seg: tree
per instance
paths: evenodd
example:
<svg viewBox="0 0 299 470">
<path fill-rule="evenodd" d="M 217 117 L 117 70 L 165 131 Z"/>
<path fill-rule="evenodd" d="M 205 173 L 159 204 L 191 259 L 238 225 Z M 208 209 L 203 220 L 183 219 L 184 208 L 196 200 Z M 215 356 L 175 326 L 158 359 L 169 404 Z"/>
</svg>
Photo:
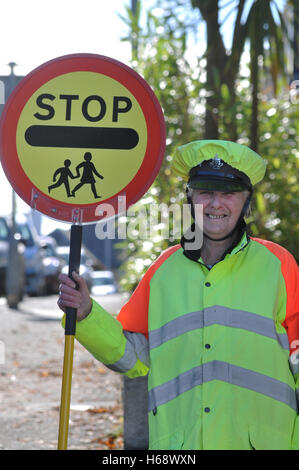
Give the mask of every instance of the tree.
<svg viewBox="0 0 299 470">
<path fill-rule="evenodd" d="M 260 71 L 259 60 L 263 58 L 264 64 L 268 58 L 268 63 L 274 87 L 274 95 L 277 95 L 277 88 L 278 76 L 285 76 L 285 67 L 284 40 L 282 32 L 286 32 L 286 27 L 281 13 L 276 5 L 275 1 L 263 0 L 256 0 L 253 4 L 248 15 L 245 25 L 245 33 L 250 45 L 250 72 L 252 92 L 252 105 L 251 124 L 250 143 L 253 150 L 258 151 L 259 141 L 258 118 L 258 104 L 259 102 L 258 95 L 260 88 Z M 275 21 L 272 7 L 276 8 L 280 22 L 278 25 Z"/>
<path fill-rule="evenodd" d="M 234 110 L 235 106 L 235 84 L 237 75 L 239 71 L 240 59 L 244 44 L 244 27 L 241 23 L 241 19 L 244 7 L 245 0 L 239 1 L 234 30 L 231 52 L 227 52 L 220 30 L 219 15 L 220 9 L 219 0 L 191 0 L 192 6 L 200 11 L 201 15 L 205 22 L 206 26 L 206 37 L 207 47 L 205 55 L 207 64 L 206 69 L 207 74 L 206 83 L 206 88 L 208 92 L 206 103 L 205 130 L 204 138 L 219 138 L 219 116 L 218 112 L 221 101 L 221 95 L 219 92 L 223 83 L 227 86 L 231 100 L 231 109 Z M 231 139 L 236 141 L 236 133 L 235 124 L 232 118 L 229 124 L 230 128 Z"/>
<path fill-rule="evenodd" d="M 198 50 L 198 59 L 196 64 L 188 62 L 186 58 L 188 34 L 192 26 L 197 27 L 199 16 L 194 20 L 194 10 L 190 10 L 190 16 L 187 17 L 183 2 L 176 0 L 167 0 L 168 8 L 160 9 L 158 13 L 154 10 L 147 12 L 147 19 L 145 27 L 141 28 L 137 17 L 129 11 L 126 21 L 130 31 L 134 31 L 135 47 L 132 64 L 144 77 L 153 88 L 163 108 L 167 129 L 167 142 L 165 158 L 160 172 L 155 182 L 143 199 L 134 208 L 141 207 L 141 224 L 149 214 L 149 209 L 153 204 L 185 203 L 185 186 L 174 177 L 171 170 L 171 162 L 174 148 L 189 141 L 214 136 L 207 133 L 207 113 L 211 106 L 217 106 L 217 113 L 213 113 L 210 120 L 217 123 L 217 137 L 240 142 L 249 145 L 252 138 L 249 124 L 252 118 L 252 90 L 250 80 L 244 79 L 240 70 L 241 53 L 244 49 L 237 40 L 254 34 L 250 28 L 253 24 L 254 10 L 249 10 L 246 21 L 240 22 L 244 15 L 245 2 L 238 2 L 233 38 L 233 47 L 219 58 L 214 50 L 214 67 L 211 71 L 211 76 L 215 78 L 214 87 L 216 103 L 209 100 L 203 73 L 207 71 L 202 59 L 207 58 L 208 50 Z M 294 152 L 299 143 L 299 111 L 298 106 L 289 104 L 286 88 L 283 95 L 277 86 L 277 96 L 272 98 L 259 92 L 258 97 L 257 117 L 259 124 L 259 150 L 262 156 L 269 161 L 266 178 L 256 189 L 253 208 L 253 215 L 250 221 L 253 235 L 263 237 L 282 244 L 298 257 L 296 241 L 296 226 L 298 218 L 298 185 L 295 174 L 298 157 Z M 136 229 L 135 236 L 126 240 L 127 259 L 123 266 L 127 274 L 122 281 L 126 289 L 134 288 L 150 263 L 168 246 L 180 241 L 156 236 L 149 236 L 147 240 L 139 236 Z M 262 91 L 261 84 L 273 77 L 278 77 L 278 68 L 274 60 L 270 61 L 270 54 L 278 50 L 276 44 L 267 47 L 266 36 L 263 31 L 264 43 L 264 67 L 259 66 L 257 83 Z M 224 45 L 219 29 L 220 44 L 218 48 L 218 56 Z M 207 3 L 205 14 L 216 15 L 211 12 Z M 268 37 L 274 37 L 274 33 L 269 33 L 265 27 Z M 287 180 L 288 190 L 286 195 L 284 184 Z M 277 35 L 282 36 L 279 24 Z M 182 6 L 180 12 L 174 5 Z M 250 70 L 252 64 L 250 60 L 247 65 Z M 130 32 L 125 40 L 131 40 Z M 199 3 L 202 9 L 205 0 Z"/>
<path fill-rule="evenodd" d="M 242 19 L 249 4 L 246 0 L 232 1 L 228 3 L 234 3 L 233 10 L 236 10 L 236 17 L 233 31 L 231 48 L 228 52 L 224 45 L 224 41 L 220 31 L 219 14 L 221 9 L 219 0 L 191 0 L 193 7 L 199 9 L 206 24 L 207 54 L 207 76 L 206 87 L 211 91 L 211 95 L 207 100 L 205 137 L 219 138 L 218 122 L 219 124 L 218 112 L 221 101 L 220 89 L 222 84 L 226 85 L 230 95 L 232 113 L 229 125 L 231 129 L 230 138 L 236 141 L 236 126 L 234 120 L 236 80 L 240 70 L 240 62 L 246 43 L 249 42 L 250 52 L 250 63 L 252 98 L 251 133 L 251 148 L 258 151 L 258 93 L 260 89 L 259 76 L 259 61 L 267 56 L 275 90 L 279 73 L 284 74 L 284 44 L 282 32 L 287 33 L 283 17 L 277 5 L 275 0 L 254 0 L 250 6 L 245 23 Z M 276 10 L 279 21 L 275 22 L 274 11 Z M 293 4 L 299 0 L 293 0 Z"/>
<path fill-rule="evenodd" d="M 273 241 L 285 247 L 299 260 L 298 242 L 299 216 L 298 206 L 299 194 L 299 182 L 297 177 L 299 166 L 299 107 L 295 100 L 290 100 L 289 89 L 284 89 L 275 97 L 270 98 L 265 94 L 259 94 L 259 127 L 260 131 L 259 144 L 259 154 L 268 161 L 266 174 L 263 180 L 255 187 L 252 208 L 252 214 L 247 221 L 253 236 Z M 247 84 L 247 80 L 239 80 L 237 88 L 237 121 L 238 141 L 248 145 L 250 138 L 250 130 L 247 125 L 251 115 L 252 104 L 250 91 Z"/>
<path fill-rule="evenodd" d="M 145 196 L 131 210 L 136 212 L 136 231 L 130 230 L 129 236 L 122 246 L 126 250 L 127 258 L 122 267 L 127 274 L 122 280 L 123 286 L 127 289 L 133 289 L 148 266 L 165 248 L 171 244 L 178 243 L 179 239 L 170 239 L 160 235 L 164 225 L 161 219 L 157 221 L 155 234 L 151 234 L 151 239 L 144 239 L 138 232 L 143 232 L 141 226 L 145 218 L 150 219 L 150 210 L 154 205 L 158 208 L 162 203 L 183 205 L 185 201 L 185 190 L 183 182 L 179 183 L 170 170 L 170 166 L 174 149 L 178 145 L 185 143 L 186 138 L 193 140 L 203 138 L 204 118 L 197 110 L 200 103 L 200 90 L 204 88 L 199 79 L 200 70 L 193 70 L 185 57 L 187 44 L 184 29 L 184 24 L 175 17 L 172 21 L 166 22 L 151 11 L 147 12 L 147 19 L 145 28 L 141 30 L 138 20 L 140 13 L 138 5 L 136 15 L 132 14 L 131 8 L 127 8 L 127 17 L 123 19 L 129 27 L 129 35 L 123 39 L 131 42 L 131 32 L 134 31 L 134 38 L 138 37 L 138 48 L 132 52 L 132 65 L 145 79 L 153 89 L 164 111 L 167 138 L 165 158 L 159 173 L 154 183 Z M 171 237 L 173 229 L 173 221 L 171 217 L 169 231 Z M 128 222 L 133 228 L 133 220 L 128 213 Z M 138 220 L 139 211 L 141 216 Z"/>
</svg>

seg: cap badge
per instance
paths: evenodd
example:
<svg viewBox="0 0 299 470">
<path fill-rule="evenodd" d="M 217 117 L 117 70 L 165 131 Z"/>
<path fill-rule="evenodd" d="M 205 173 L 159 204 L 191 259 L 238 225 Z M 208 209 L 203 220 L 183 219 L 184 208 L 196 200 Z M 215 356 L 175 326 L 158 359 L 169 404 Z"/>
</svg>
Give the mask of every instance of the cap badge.
<svg viewBox="0 0 299 470">
<path fill-rule="evenodd" d="M 223 162 L 222 161 L 218 156 L 218 154 L 216 154 L 213 159 L 210 160 L 208 164 L 213 169 L 219 169 L 223 166 Z"/>
</svg>

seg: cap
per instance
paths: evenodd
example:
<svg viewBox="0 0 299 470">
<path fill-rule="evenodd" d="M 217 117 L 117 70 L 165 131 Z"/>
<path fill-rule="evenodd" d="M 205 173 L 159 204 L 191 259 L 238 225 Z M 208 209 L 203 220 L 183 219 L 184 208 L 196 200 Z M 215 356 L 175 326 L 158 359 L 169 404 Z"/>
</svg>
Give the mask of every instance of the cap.
<svg viewBox="0 0 299 470">
<path fill-rule="evenodd" d="M 245 189 L 250 190 L 252 187 L 250 180 L 246 174 L 234 168 L 216 156 L 212 159 L 206 160 L 191 169 L 189 173 L 188 188 L 214 191 L 233 192 L 239 192 L 245 190 Z"/>
<path fill-rule="evenodd" d="M 175 152 L 172 165 L 173 171 L 184 179 L 189 181 L 188 185 L 197 183 L 200 181 L 202 185 L 206 185 L 206 189 L 211 186 L 207 183 L 212 182 L 215 187 L 225 183 L 226 192 L 229 185 L 239 191 L 256 184 L 264 178 L 267 162 L 259 155 L 247 146 L 233 142 L 222 140 L 198 140 L 178 147 Z"/>
</svg>

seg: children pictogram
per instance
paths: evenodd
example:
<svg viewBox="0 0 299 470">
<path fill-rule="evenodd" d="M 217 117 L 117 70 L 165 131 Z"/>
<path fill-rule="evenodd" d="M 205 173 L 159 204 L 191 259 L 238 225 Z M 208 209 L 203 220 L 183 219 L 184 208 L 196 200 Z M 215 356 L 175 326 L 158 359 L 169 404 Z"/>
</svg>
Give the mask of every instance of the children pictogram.
<svg viewBox="0 0 299 470">
<path fill-rule="evenodd" d="M 97 193 L 95 184 L 96 180 L 95 181 L 94 174 L 101 179 L 105 179 L 96 169 L 93 163 L 91 162 L 92 156 L 90 152 L 86 152 L 84 155 L 84 159 L 85 161 L 80 163 L 76 168 L 77 173 L 76 177 L 80 177 L 80 169 L 83 168 L 83 171 L 80 182 L 72 191 L 72 196 L 75 196 L 75 192 L 79 189 L 86 184 L 91 184 L 91 189 L 95 198 L 102 198 Z"/>
<path fill-rule="evenodd" d="M 69 168 L 70 164 L 71 166 L 71 161 L 67 158 L 64 162 L 64 167 L 58 168 L 55 172 L 53 176 L 53 182 L 55 182 L 57 178 L 57 177 L 60 173 L 60 176 L 57 182 L 49 186 L 48 189 L 49 195 L 51 191 L 51 190 L 60 186 L 64 184 L 66 191 L 68 197 L 73 197 L 73 196 L 70 191 L 69 181 L 69 178 L 73 179 L 77 177 L 73 175 Z"/>
<path fill-rule="evenodd" d="M 92 156 L 90 152 L 86 152 L 84 155 L 84 160 L 86 161 L 80 163 L 76 168 L 76 173 L 74 176 L 69 168 L 72 162 L 67 158 L 64 162 L 64 167 L 58 168 L 55 172 L 53 176 L 53 181 L 56 181 L 58 175 L 61 174 L 57 182 L 49 186 L 48 187 L 48 192 L 50 193 L 52 189 L 56 188 L 64 184 L 66 191 L 68 197 L 75 197 L 75 192 L 79 189 L 86 184 L 90 184 L 92 192 L 95 198 L 102 198 L 97 193 L 94 175 L 101 179 L 105 179 L 96 169 L 93 163 L 91 162 Z M 80 184 L 79 182 L 71 192 L 68 178 L 75 179 L 80 178 L 80 169 L 83 168 L 82 177 L 81 175 Z"/>
</svg>

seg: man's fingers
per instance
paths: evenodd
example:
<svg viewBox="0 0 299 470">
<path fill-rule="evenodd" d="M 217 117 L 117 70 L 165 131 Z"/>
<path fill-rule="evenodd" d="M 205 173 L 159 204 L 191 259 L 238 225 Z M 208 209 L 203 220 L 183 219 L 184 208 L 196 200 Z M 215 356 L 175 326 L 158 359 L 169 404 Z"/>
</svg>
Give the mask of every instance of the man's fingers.
<svg viewBox="0 0 299 470">
<path fill-rule="evenodd" d="M 70 292 L 66 290 L 61 290 L 60 297 L 60 298 L 64 303 L 64 301 L 68 301 L 81 302 L 82 298 L 82 297 L 79 292 L 75 291 L 74 290 Z"/>
<path fill-rule="evenodd" d="M 79 308 L 81 305 L 82 300 L 80 296 L 75 297 L 75 296 L 62 293 L 59 298 L 58 301 L 59 308 L 60 307 L 70 307 Z"/>
<path fill-rule="evenodd" d="M 76 287 L 76 283 L 68 276 L 65 274 L 60 274 L 58 278 L 60 281 L 62 286 L 64 284 L 70 287 L 74 288 Z"/>
<path fill-rule="evenodd" d="M 80 304 L 79 302 L 71 301 L 61 301 L 61 303 L 59 303 L 59 306 L 65 311 L 66 308 L 69 307 L 77 309 L 77 310 L 80 309 Z"/>
<path fill-rule="evenodd" d="M 85 280 L 82 276 L 78 275 L 74 270 L 72 273 L 72 275 L 74 280 L 74 282 L 75 280 L 79 287 L 79 290 L 83 291 L 81 292 L 84 293 L 89 295 L 89 291 Z"/>
<path fill-rule="evenodd" d="M 58 307 L 63 311 L 65 312 L 66 309 L 64 305 L 63 304 L 62 300 L 59 298 L 57 302 Z"/>
<path fill-rule="evenodd" d="M 76 271 L 73 271 L 72 274 L 73 279 L 80 285 L 78 286 L 85 286 L 86 283 L 85 282 L 84 278 L 79 275 Z"/>
<path fill-rule="evenodd" d="M 72 278 L 65 274 L 60 274 L 58 278 L 60 280 L 61 284 L 74 288 L 76 288 L 77 284 L 80 286 L 78 287 L 87 288 L 86 282 L 85 282 L 84 278 L 79 275 L 75 272 L 77 271 L 73 271 L 72 274 Z"/>
<path fill-rule="evenodd" d="M 86 282 L 83 277 L 79 276 L 74 270 L 72 273 L 72 279 L 68 276 L 62 273 L 59 277 L 60 282 L 59 291 L 59 295 L 58 304 L 59 308 L 65 312 L 67 307 L 71 307 L 77 309 L 77 320 L 82 320 L 87 315 L 88 315 L 91 309 L 91 302 L 88 288 Z M 78 286 L 78 289 L 75 287 Z"/>
<path fill-rule="evenodd" d="M 73 287 L 70 287 L 69 285 L 62 283 L 61 283 L 59 287 L 59 289 L 60 295 L 67 294 L 71 296 L 78 297 L 82 296 L 81 295 L 80 292 Z"/>
</svg>

